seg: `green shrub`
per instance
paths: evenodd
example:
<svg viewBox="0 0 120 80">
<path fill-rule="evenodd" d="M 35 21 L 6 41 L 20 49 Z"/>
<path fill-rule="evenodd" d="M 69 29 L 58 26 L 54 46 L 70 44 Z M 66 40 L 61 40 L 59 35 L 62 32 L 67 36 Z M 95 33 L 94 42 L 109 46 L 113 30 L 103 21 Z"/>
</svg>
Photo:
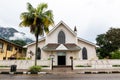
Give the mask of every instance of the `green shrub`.
<svg viewBox="0 0 120 80">
<path fill-rule="evenodd" d="M 118 50 L 115 51 L 111 53 L 111 58 L 114 59 L 120 59 L 120 51 Z"/>
<path fill-rule="evenodd" d="M 29 68 L 29 72 L 36 73 L 36 72 L 40 72 L 42 68 L 41 66 L 32 66 Z"/>
<path fill-rule="evenodd" d="M 0 65 L 0 68 L 6 68 L 11 66 Z"/>
<path fill-rule="evenodd" d="M 112 65 L 112 67 L 120 67 L 120 65 Z"/>
<path fill-rule="evenodd" d="M 89 65 L 76 65 L 76 67 L 92 67 Z"/>
</svg>

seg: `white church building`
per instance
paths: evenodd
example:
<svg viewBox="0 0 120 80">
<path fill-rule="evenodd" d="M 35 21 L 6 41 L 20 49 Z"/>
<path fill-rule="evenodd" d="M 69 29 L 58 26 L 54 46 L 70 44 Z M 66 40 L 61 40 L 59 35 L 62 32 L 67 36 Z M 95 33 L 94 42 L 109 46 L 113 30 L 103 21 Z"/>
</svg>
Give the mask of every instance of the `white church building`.
<svg viewBox="0 0 120 80">
<path fill-rule="evenodd" d="M 78 37 L 77 38 L 77 34 L 76 30 L 73 30 L 67 25 L 62 21 L 60 21 L 47 35 L 39 40 L 38 45 L 38 49 L 37 60 L 46 60 L 50 59 L 51 55 L 54 59 L 54 66 L 58 66 L 62 65 L 67 66 L 71 65 L 71 61 L 70 57 L 73 57 L 73 59 L 84 60 L 89 60 L 96 59 L 96 60 L 98 59 L 96 53 L 96 45 L 93 43 Z M 26 44 L 27 49 L 27 53 L 26 57 L 31 58 L 33 61 L 35 58 L 35 42 L 32 43 L 27 45 Z"/>
</svg>

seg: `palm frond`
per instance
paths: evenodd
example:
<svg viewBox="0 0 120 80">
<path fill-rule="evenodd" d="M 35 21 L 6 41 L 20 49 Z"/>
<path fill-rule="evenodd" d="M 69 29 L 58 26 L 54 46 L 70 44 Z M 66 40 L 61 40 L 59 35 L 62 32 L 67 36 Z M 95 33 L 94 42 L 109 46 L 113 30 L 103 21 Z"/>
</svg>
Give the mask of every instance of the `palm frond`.
<svg viewBox="0 0 120 80">
<path fill-rule="evenodd" d="M 33 7 L 28 1 L 27 6 L 27 10 L 30 12 L 35 12 L 35 8 L 33 8 Z"/>
<path fill-rule="evenodd" d="M 38 14 L 42 13 L 42 11 L 43 13 L 46 8 L 47 10 L 48 5 L 46 3 L 43 3 L 39 4 L 36 10 L 37 10 Z"/>
<path fill-rule="evenodd" d="M 19 25 L 22 26 L 30 27 L 30 32 L 36 35 L 38 33 L 40 35 L 41 35 L 45 32 L 44 31 L 47 33 L 49 32 L 49 26 L 53 24 L 54 24 L 52 10 L 46 10 L 48 6 L 46 3 L 43 3 L 39 4 L 37 8 L 33 8 L 33 6 L 29 3 L 27 3 L 27 8 L 28 12 L 25 12 L 21 13 L 20 17 L 22 21 L 21 21 Z"/>
</svg>

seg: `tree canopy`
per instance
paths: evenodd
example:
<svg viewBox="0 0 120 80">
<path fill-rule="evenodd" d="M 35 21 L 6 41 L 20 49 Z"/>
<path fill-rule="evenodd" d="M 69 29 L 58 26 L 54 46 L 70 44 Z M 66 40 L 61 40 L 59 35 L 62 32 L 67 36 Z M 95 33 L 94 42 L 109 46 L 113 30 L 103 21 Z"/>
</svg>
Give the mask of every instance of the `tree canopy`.
<svg viewBox="0 0 120 80">
<path fill-rule="evenodd" d="M 27 12 L 25 12 L 21 13 L 20 17 L 22 21 L 20 21 L 22 22 L 18 25 L 28 27 L 30 28 L 30 32 L 34 34 L 36 38 L 36 43 L 35 58 L 35 65 L 37 65 L 37 60 L 36 59 L 38 51 L 38 38 L 40 34 L 40 36 L 44 35 L 44 32 L 48 33 L 49 31 L 49 27 L 51 24 L 52 26 L 54 22 L 53 19 L 53 15 L 52 10 L 47 10 L 48 6 L 46 3 L 37 4 L 39 5 L 35 8 L 29 3 L 27 3 Z"/>
<path fill-rule="evenodd" d="M 99 47 L 97 50 L 98 54 L 99 52 L 100 58 L 104 58 L 108 57 L 111 58 L 111 52 L 113 52 L 119 49 L 120 49 L 120 28 L 110 28 L 106 33 L 98 35 L 96 39 L 97 43 L 97 44 Z"/>
</svg>

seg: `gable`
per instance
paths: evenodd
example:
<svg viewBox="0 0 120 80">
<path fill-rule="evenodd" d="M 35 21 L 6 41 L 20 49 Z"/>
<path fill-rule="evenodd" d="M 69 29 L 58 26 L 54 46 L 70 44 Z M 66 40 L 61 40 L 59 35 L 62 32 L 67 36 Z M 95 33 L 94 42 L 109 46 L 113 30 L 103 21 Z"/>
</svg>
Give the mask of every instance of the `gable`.
<svg viewBox="0 0 120 80">
<path fill-rule="evenodd" d="M 59 32 L 60 34 L 60 32 L 64 33 L 64 36 L 62 35 L 59 36 L 62 36 L 62 38 L 65 37 L 64 38 L 63 41 L 65 38 L 65 42 L 63 43 L 72 43 L 70 42 L 76 43 L 76 37 L 77 37 L 76 33 L 72 30 L 69 28 L 71 27 L 69 27 L 62 21 L 58 23 L 48 34 L 47 36 L 46 34 L 46 43 L 58 43 Z"/>
<path fill-rule="evenodd" d="M 76 36 L 76 33 L 66 24 L 62 21 L 60 21 L 48 34 L 48 36 L 52 34 L 55 30 L 61 26 L 62 26 L 68 30 L 70 32 L 71 32 L 72 35 Z"/>
<path fill-rule="evenodd" d="M 78 42 L 82 42 L 89 45 L 96 47 L 97 47 L 97 45 L 91 42 L 84 39 L 78 37 Z"/>
</svg>

